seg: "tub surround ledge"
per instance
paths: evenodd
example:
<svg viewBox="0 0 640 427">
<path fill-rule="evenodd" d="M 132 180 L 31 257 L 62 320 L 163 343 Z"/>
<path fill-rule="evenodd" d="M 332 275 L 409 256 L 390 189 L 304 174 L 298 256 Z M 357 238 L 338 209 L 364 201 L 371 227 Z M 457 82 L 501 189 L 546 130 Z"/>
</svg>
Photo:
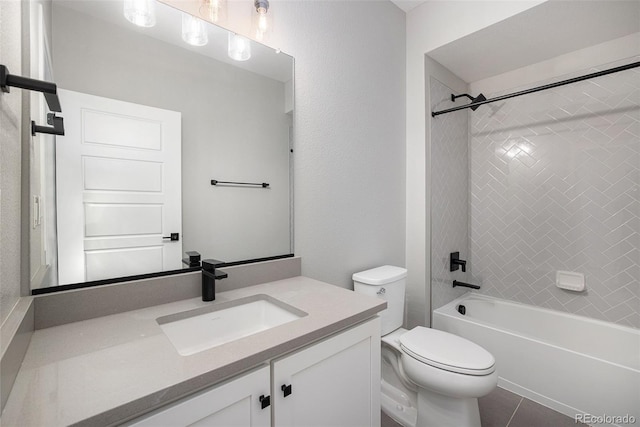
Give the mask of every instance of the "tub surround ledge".
<svg viewBox="0 0 640 427">
<path fill-rule="evenodd" d="M 370 318 L 386 307 L 384 300 L 356 294 L 352 291 L 300 276 L 218 293 L 214 302 L 209 303 L 193 298 L 63 325 L 35 331 L 2 416 L 2 425 L 49 425 L 105 426 L 120 423 L 257 366 Z M 155 320 L 160 317 L 212 304 L 217 304 L 257 294 L 266 294 L 306 312 L 307 316 L 281 326 L 188 356 L 180 356 Z"/>
</svg>

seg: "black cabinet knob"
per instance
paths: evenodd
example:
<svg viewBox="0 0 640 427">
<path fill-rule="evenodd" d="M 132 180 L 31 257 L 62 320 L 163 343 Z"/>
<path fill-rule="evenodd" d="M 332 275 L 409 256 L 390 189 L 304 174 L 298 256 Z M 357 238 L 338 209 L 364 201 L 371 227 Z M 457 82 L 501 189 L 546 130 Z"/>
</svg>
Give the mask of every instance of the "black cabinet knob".
<svg viewBox="0 0 640 427">
<path fill-rule="evenodd" d="M 289 396 L 292 392 L 292 385 L 283 385 L 282 384 L 281 389 L 283 392 L 283 396 L 285 397 Z"/>
<path fill-rule="evenodd" d="M 266 396 L 262 395 L 259 398 L 259 400 L 261 404 L 261 409 L 264 409 L 270 406 L 270 396 Z"/>
</svg>

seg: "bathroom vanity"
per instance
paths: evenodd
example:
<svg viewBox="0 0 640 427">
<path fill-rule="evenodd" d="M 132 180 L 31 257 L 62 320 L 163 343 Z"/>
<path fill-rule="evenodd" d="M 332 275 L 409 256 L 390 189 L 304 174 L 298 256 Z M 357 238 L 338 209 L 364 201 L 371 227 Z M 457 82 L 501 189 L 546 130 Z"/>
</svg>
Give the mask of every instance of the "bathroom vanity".
<svg viewBox="0 0 640 427">
<path fill-rule="evenodd" d="M 212 425 L 289 425 L 346 423 L 350 425 L 379 425 L 380 325 L 376 314 L 387 306 L 383 300 L 356 294 L 350 291 L 300 276 L 219 293 L 212 303 L 195 298 L 62 325 L 35 331 L 20 371 L 2 416 L 2 425 L 156 425 L 160 424 L 187 425 L 205 419 Z M 298 316 L 295 320 L 185 356 L 180 354 L 157 320 L 191 316 L 183 313 L 206 313 L 244 299 L 270 300 L 287 307 L 293 307 Z"/>
<path fill-rule="evenodd" d="M 374 420 L 378 399 L 372 385 L 380 368 L 374 358 L 378 352 L 379 319 L 376 318 L 308 346 L 298 351 L 273 360 L 270 365 L 264 365 L 248 373 L 243 374 L 139 418 L 125 425 L 138 427 L 164 425 L 187 426 L 200 421 L 215 426 L 270 426 L 272 417 L 274 426 L 329 425 L 378 425 Z"/>
</svg>

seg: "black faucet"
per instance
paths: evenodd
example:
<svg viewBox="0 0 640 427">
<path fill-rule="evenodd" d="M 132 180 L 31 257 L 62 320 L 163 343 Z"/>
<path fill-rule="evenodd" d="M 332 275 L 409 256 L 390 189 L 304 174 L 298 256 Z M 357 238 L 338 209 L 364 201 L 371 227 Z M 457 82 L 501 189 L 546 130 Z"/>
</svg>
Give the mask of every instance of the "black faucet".
<svg viewBox="0 0 640 427">
<path fill-rule="evenodd" d="M 466 261 L 464 260 L 459 259 L 459 252 L 452 252 L 454 253 L 450 253 L 450 272 L 455 271 L 459 269 L 460 266 L 462 270 L 462 272 L 466 272 Z"/>
<path fill-rule="evenodd" d="M 200 267 L 201 256 L 198 252 L 194 251 L 189 251 L 185 254 L 189 257 L 187 258 L 183 258 L 181 262 L 189 267 Z"/>
<path fill-rule="evenodd" d="M 215 300 L 215 281 L 223 279 L 228 277 L 228 274 L 220 270 L 215 269 L 226 264 L 222 261 L 212 259 L 202 260 L 202 301 L 211 301 Z"/>
</svg>

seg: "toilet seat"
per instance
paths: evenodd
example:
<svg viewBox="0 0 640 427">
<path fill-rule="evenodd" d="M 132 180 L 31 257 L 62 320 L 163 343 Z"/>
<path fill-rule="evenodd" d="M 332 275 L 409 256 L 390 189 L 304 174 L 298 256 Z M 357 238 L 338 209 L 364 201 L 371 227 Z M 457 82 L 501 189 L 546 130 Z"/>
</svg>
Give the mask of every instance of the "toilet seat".
<svg viewBox="0 0 640 427">
<path fill-rule="evenodd" d="M 453 334 L 438 330 L 424 327 L 416 327 L 399 337 L 401 350 L 409 356 L 433 367 L 456 373 L 478 376 L 489 375 L 495 371 L 495 358 L 486 350 L 480 346 L 468 340 Z"/>
</svg>

